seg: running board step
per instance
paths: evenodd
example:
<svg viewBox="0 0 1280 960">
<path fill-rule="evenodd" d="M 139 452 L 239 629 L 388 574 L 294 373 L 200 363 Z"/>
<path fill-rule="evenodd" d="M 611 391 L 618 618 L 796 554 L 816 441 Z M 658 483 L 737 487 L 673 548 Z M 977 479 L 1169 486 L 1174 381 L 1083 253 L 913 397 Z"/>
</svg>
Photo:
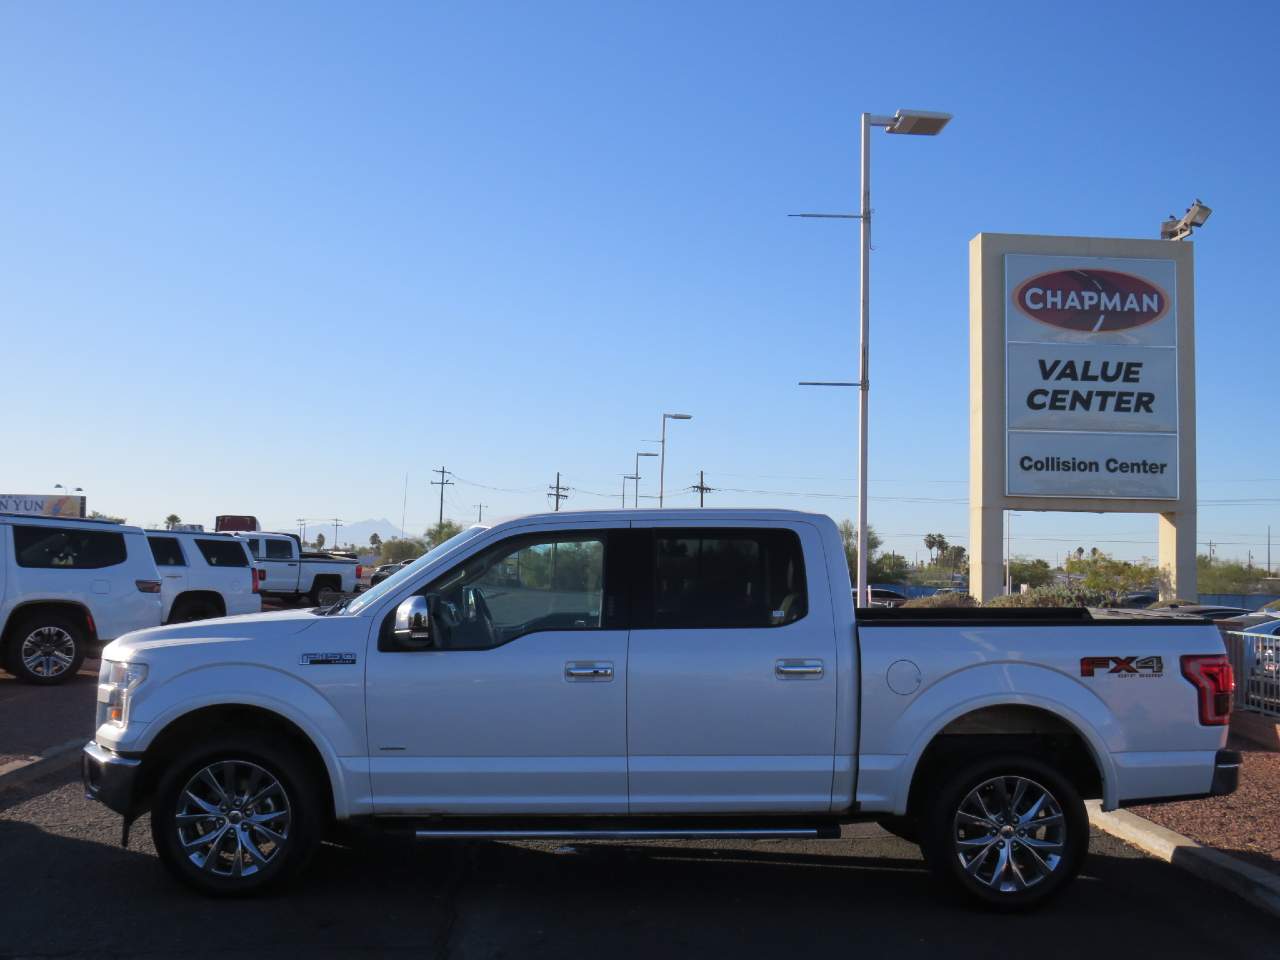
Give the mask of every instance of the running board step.
<svg viewBox="0 0 1280 960">
<path fill-rule="evenodd" d="M 415 830 L 415 839 L 420 840 L 490 839 L 575 840 L 688 840 L 711 839 L 831 839 L 839 836 L 839 826 L 815 827 L 715 828 L 680 829 L 676 828 L 560 829 L 467 829 L 433 828 Z"/>
</svg>

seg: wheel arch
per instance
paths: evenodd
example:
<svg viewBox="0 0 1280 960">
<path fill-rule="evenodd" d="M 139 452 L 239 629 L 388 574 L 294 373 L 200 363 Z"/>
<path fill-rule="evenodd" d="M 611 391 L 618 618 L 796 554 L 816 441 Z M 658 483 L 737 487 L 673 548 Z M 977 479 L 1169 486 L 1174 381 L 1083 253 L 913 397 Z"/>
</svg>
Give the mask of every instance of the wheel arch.
<svg viewBox="0 0 1280 960">
<path fill-rule="evenodd" d="M 170 607 L 168 622 L 172 622 L 173 612 L 180 608 L 180 604 L 189 604 L 195 602 L 203 602 L 211 604 L 215 610 L 221 611 L 218 616 L 226 616 L 226 602 L 222 594 L 214 590 L 202 589 L 183 590 L 175 596 Z"/>
<path fill-rule="evenodd" d="M 293 748 L 324 791 L 323 802 L 326 818 L 340 816 L 339 800 L 345 795 L 336 762 L 321 746 L 315 735 L 279 710 L 252 703 L 214 703 L 192 708 L 167 722 L 151 740 L 142 756 L 141 776 L 137 786 L 136 803 L 139 809 L 145 809 L 166 768 L 185 746 L 220 732 L 239 730 L 267 735 L 285 742 Z"/>
<path fill-rule="evenodd" d="M 11 636 L 14 628 L 23 618 L 36 611 L 45 610 L 60 612 L 78 619 L 83 623 L 90 643 L 96 643 L 98 639 L 95 621 L 88 606 L 80 602 L 61 598 L 30 598 L 21 602 L 11 610 L 5 623 L 1 639 L 7 643 Z"/>
<path fill-rule="evenodd" d="M 903 766 L 895 814 L 915 813 L 939 777 L 965 761 L 997 752 L 1019 751 L 1054 756 L 1082 797 L 1102 797 L 1104 808 L 1111 808 L 1117 801 L 1116 771 L 1106 744 L 1087 721 L 1063 703 L 1025 694 L 1020 696 L 992 695 L 962 704 L 940 717 L 920 736 Z"/>
</svg>

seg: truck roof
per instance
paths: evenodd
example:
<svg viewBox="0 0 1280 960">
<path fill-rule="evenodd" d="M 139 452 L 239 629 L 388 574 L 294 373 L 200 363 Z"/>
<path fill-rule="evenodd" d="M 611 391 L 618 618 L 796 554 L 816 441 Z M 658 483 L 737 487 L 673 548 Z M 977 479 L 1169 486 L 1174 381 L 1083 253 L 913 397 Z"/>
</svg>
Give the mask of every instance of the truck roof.
<svg viewBox="0 0 1280 960">
<path fill-rule="evenodd" d="M 830 521 L 830 517 L 824 514 L 785 509 L 744 507 L 740 508 L 655 508 L 583 510 L 550 512 L 506 516 L 480 526 L 487 527 L 518 520 L 535 520 L 539 521 L 560 520 L 570 521 L 575 518 L 595 521 L 608 520 L 626 521 L 649 520 L 679 521 L 750 520 L 774 520 L 778 521 L 815 520 Z"/>
</svg>

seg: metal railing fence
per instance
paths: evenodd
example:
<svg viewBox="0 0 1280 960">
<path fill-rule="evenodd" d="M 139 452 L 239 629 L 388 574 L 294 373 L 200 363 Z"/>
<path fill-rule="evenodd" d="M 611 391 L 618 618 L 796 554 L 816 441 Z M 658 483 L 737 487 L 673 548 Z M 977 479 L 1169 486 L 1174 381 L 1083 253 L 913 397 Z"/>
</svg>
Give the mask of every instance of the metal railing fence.
<svg viewBox="0 0 1280 960">
<path fill-rule="evenodd" d="M 1236 631 L 1223 631 L 1236 679 L 1235 708 L 1257 712 L 1270 716 L 1280 717 L 1280 636 L 1269 636 Z"/>
</svg>

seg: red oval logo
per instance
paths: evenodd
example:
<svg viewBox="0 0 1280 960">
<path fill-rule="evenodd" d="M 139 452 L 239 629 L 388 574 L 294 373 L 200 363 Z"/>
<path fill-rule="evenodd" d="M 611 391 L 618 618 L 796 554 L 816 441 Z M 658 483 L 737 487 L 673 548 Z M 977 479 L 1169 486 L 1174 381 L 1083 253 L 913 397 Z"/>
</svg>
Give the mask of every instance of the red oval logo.
<svg viewBox="0 0 1280 960">
<path fill-rule="evenodd" d="M 1083 268 L 1045 273 L 1024 281 L 1015 291 L 1015 302 L 1022 311 L 1037 321 L 1065 329 L 1083 332 L 1112 332 L 1130 329 L 1154 322 L 1164 316 L 1169 306 L 1169 298 L 1165 291 L 1144 278 L 1115 271 Z"/>
</svg>

